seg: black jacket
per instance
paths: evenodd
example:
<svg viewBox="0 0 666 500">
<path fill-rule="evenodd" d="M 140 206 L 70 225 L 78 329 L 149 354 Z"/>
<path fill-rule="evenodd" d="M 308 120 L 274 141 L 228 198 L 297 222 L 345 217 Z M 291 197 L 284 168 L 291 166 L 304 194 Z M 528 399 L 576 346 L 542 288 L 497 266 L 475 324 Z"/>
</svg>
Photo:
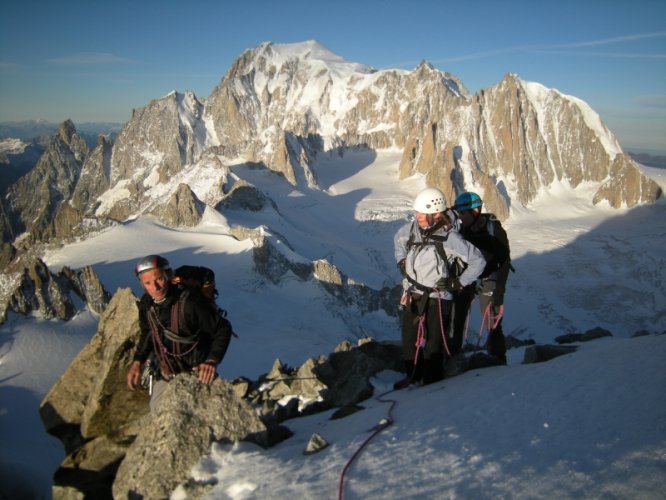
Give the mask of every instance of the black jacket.
<svg viewBox="0 0 666 500">
<path fill-rule="evenodd" d="M 139 302 L 139 320 L 141 333 L 134 359 L 143 363 L 153 357 L 160 367 L 160 358 L 155 349 L 156 342 L 161 343 L 166 351 L 166 357 L 174 372 L 189 371 L 195 366 L 204 362 L 216 365 L 222 361 L 228 347 L 232 332 L 231 324 L 214 310 L 209 302 L 195 289 L 183 290 L 171 284 L 164 302 L 156 304 L 148 294 L 144 294 Z M 183 338 L 184 342 L 174 341 L 172 335 L 165 334 L 164 329 L 173 331 L 172 318 L 173 314 L 178 314 L 178 327 L 177 338 Z M 156 327 L 151 327 L 150 314 L 158 321 L 151 321 Z M 180 297 L 182 304 L 177 304 Z M 178 309 L 182 306 L 182 312 Z"/>
<path fill-rule="evenodd" d="M 507 279 L 511 267 L 510 248 L 507 234 L 500 222 L 492 213 L 482 213 L 471 226 L 460 228 L 460 234 L 468 241 L 480 249 L 486 259 L 487 265 L 480 278 L 495 282 L 495 288 L 493 298 L 494 304 L 500 306 L 503 302 Z"/>
</svg>

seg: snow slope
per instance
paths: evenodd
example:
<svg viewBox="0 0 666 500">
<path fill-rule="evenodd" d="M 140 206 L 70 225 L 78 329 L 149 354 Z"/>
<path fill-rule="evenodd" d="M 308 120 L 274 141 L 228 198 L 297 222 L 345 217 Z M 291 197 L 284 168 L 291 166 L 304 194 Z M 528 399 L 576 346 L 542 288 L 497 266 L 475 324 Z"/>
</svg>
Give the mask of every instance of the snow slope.
<svg viewBox="0 0 666 500">
<path fill-rule="evenodd" d="M 214 447 L 212 456 L 194 469 L 197 476 L 220 481 L 211 498 L 332 498 L 342 491 L 345 498 L 593 497 L 600 498 L 661 498 L 666 488 L 666 405 L 664 401 L 666 334 L 630 338 L 637 330 L 666 331 L 663 246 L 666 236 L 666 202 L 624 211 L 585 203 L 586 192 L 556 184 L 528 208 L 514 210 L 507 224 L 516 271 L 510 277 L 506 300 L 505 333 L 547 344 L 560 334 L 601 326 L 610 330 L 614 336 L 581 345 L 579 352 L 539 365 L 522 365 L 523 349 L 510 350 L 508 366 L 475 371 L 423 388 L 391 394 L 393 424 L 377 435 L 349 468 L 340 489 L 341 472 L 379 421 L 389 416 L 391 404 L 372 399 L 362 403 L 366 409 L 342 420 L 329 420 L 331 412 L 287 422 L 296 435 L 267 452 L 246 444 Z M 398 322 L 382 313 L 363 314 L 338 302 L 314 282 L 303 282 L 289 275 L 278 286 L 264 280 L 253 270 L 251 243 L 228 236 L 228 225 L 267 226 L 289 242 L 296 255 L 312 260 L 326 258 L 347 275 L 375 287 L 399 282 L 392 256 L 392 236 L 411 215 L 411 199 L 425 184 L 420 176 L 397 182 L 398 153 L 391 151 L 320 158 L 315 168 L 322 189 L 296 188 L 267 171 L 237 166 L 233 171 L 271 196 L 280 210 L 208 212 L 203 223 L 193 230 L 169 230 L 146 218 L 114 227 L 90 239 L 50 252 L 44 259 L 54 269 L 92 264 L 109 291 L 128 286 L 140 293 L 132 272 L 133 262 L 147 253 L 162 253 L 175 265 L 195 262 L 213 268 L 219 278 L 220 301 L 239 334 L 218 372 L 227 379 L 242 375 L 253 378 L 269 370 L 276 356 L 293 367 L 313 356 L 329 353 L 340 341 L 370 335 L 380 340 L 399 340 Z M 95 331 L 97 318 L 85 310 L 69 323 L 11 315 L 0 331 L 0 493 L 11 497 L 48 498 L 51 476 L 64 456 L 60 443 L 43 432 L 38 415 L 38 403 Z M 332 444 L 320 453 L 305 457 L 302 452 L 312 432 L 318 432 Z M 387 371 L 376 379 L 377 394 L 387 391 L 399 374 Z M 478 317 L 472 317 L 471 342 L 479 329 Z M 646 170 L 664 186 L 663 172 Z"/>
</svg>

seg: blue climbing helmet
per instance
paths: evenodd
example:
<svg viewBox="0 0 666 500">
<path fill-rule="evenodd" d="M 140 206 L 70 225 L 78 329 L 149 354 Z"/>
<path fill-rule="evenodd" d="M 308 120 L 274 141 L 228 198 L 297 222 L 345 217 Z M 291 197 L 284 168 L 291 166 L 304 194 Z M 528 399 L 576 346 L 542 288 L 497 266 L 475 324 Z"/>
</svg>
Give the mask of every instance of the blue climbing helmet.
<svg viewBox="0 0 666 500">
<path fill-rule="evenodd" d="M 475 208 L 481 208 L 483 202 L 479 195 L 473 192 L 464 192 L 459 195 L 456 199 L 453 208 L 458 211 L 462 212 L 471 210 Z"/>
</svg>

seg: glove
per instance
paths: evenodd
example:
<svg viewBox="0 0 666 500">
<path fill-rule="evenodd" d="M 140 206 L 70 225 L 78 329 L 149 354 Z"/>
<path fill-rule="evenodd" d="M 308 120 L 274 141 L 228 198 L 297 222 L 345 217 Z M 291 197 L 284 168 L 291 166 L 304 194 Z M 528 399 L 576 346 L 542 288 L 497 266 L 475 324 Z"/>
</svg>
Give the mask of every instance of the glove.
<svg viewBox="0 0 666 500">
<path fill-rule="evenodd" d="M 401 259 L 397 264 L 397 266 L 402 276 L 406 277 L 407 276 L 406 269 L 406 264 L 405 259 Z"/>
<path fill-rule="evenodd" d="M 457 277 L 447 277 L 445 278 L 441 278 L 437 283 L 437 288 L 451 292 L 462 292 L 464 288 L 460 282 Z"/>
</svg>

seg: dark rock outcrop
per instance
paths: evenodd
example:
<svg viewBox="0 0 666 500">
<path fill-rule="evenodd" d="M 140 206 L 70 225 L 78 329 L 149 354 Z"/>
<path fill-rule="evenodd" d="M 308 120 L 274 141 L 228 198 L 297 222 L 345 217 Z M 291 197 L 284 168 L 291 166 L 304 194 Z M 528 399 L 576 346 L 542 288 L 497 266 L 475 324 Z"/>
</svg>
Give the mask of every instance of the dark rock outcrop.
<svg viewBox="0 0 666 500">
<path fill-rule="evenodd" d="M 5 293 L 0 298 L 0 323 L 5 321 L 7 312 L 11 311 L 25 315 L 32 312 L 39 312 L 43 317 L 65 320 L 71 319 L 77 311 L 73 299 L 73 294 L 85 302 L 92 311 L 99 314 L 104 311 L 110 297 L 91 266 L 87 266 L 78 272 L 65 267 L 59 274 L 53 274 L 41 259 L 35 259 L 15 269 L 7 271 L 5 276 L 6 280 Z"/>
<path fill-rule="evenodd" d="M 526 364 L 543 362 L 548 361 L 557 357 L 575 352 L 578 348 L 575 346 L 547 345 L 535 345 L 529 347 L 525 350 L 523 363 Z"/>
<path fill-rule="evenodd" d="M 13 234 L 29 233 L 21 242 L 28 245 L 36 241 L 41 241 L 51 225 L 59 207 L 70 199 L 78 181 L 82 166 L 89 154 L 89 149 L 86 143 L 77 133 L 74 124 L 68 119 L 61 126 L 58 134 L 54 137 L 35 167 L 13 184 L 8 191 L 6 201 L 6 208 Z"/>
<path fill-rule="evenodd" d="M 163 223 L 170 227 L 193 227 L 200 223 L 205 207 L 204 205 L 195 195 L 187 184 L 180 184 L 176 192 L 172 194 L 166 205 L 156 208 L 153 212 Z"/>
</svg>

